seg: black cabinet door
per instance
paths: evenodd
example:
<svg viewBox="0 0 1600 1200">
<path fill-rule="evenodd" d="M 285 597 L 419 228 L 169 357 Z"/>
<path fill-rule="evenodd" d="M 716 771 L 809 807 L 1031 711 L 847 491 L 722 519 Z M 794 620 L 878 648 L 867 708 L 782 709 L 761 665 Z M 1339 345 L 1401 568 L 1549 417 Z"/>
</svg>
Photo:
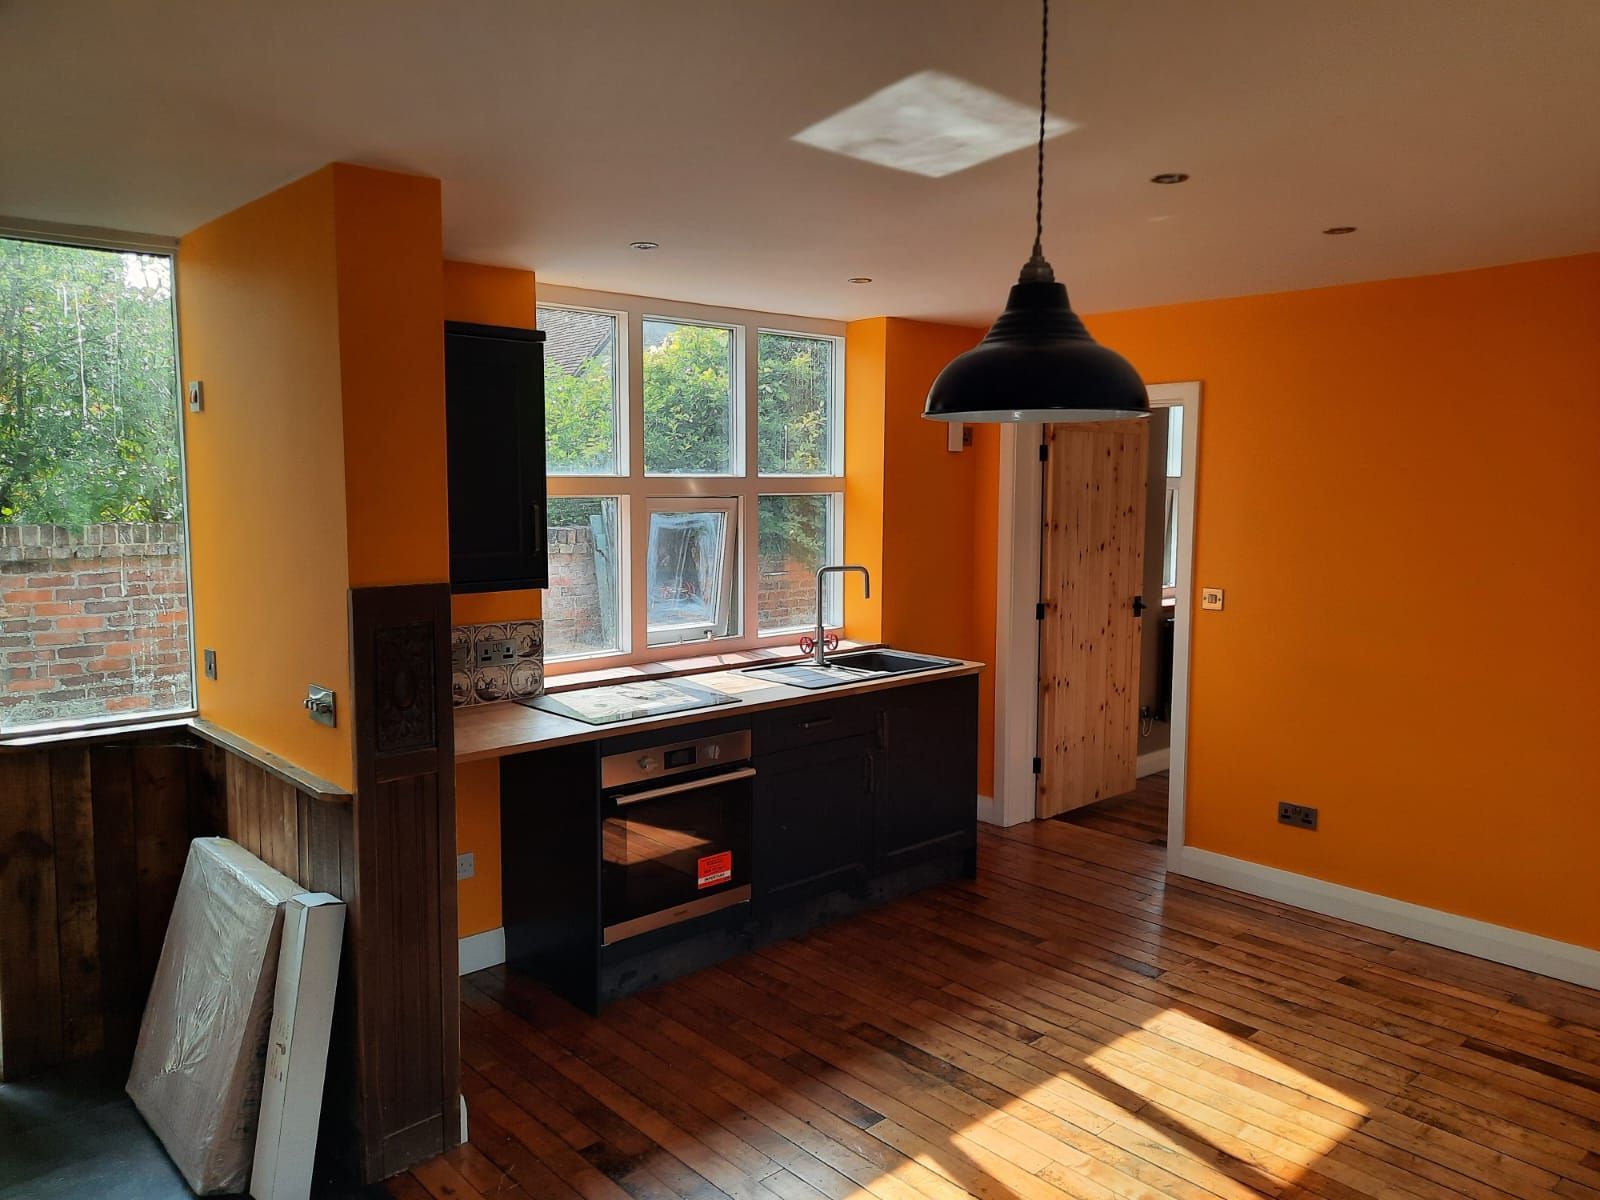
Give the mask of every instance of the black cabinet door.
<svg viewBox="0 0 1600 1200">
<path fill-rule="evenodd" d="M 896 870 L 927 859 L 973 849 L 976 844 L 977 763 L 977 678 L 963 678 L 891 689 L 883 693 L 883 745 L 879 787 L 875 806 L 874 873 Z"/>
<path fill-rule="evenodd" d="M 875 769 L 875 740 L 872 736 L 859 735 L 758 756 L 753 819 L 753 898 L 758 911 L 770 911 L 829 891 L 857 889 L 865 885 L 870 857 L 871 811 Z"/>
<path fill-rule="evenodd" d="M 547 587 L 546 512 L 542 331 L 447 322 L 445 330 L 446 396 L 449 483 L 449 516 L 452 590 L 459 592 Z"/>
</svg>

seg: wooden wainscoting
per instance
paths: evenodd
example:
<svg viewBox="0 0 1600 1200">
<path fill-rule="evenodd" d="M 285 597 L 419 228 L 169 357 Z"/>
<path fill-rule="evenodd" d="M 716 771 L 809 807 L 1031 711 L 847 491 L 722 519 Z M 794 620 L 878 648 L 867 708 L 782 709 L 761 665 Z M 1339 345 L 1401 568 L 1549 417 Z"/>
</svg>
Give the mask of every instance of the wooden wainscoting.
<svg viewBox="0 0 1600 1200">
<path fill-rule="evenodd" d="M 162 731 L 112 744 L 80 744 L 0 754 L 0 1078 L 21 1078 L 60 1063 L 101 1054 L 129 1060 L 191 838 L 222 832 L 216 791 L 193 755 L 193 741 L 182 731 Z"/>
<path fill-rule="evenodd" d="M 354 896 L 354 837 L 350 798 L 319 789 L 303 790 L 252 758 L 231 738 L 232 748 L 207 740 L 215 734 L 194 725 L 175 724 L 169 728 L 50 746 L 0 751 L 0 994 L 0 1078 L 19 1079 L 83 1057 L 103 1056 L 117 1066 L 129 1062 L 192 838 L 227 835 L 307 889 Z"/>
<path fill-rule="evenodd" d="M 358 790 L 355 797 L 305 775 L 282 760 L 206 723 L 174 721 L 142 733 L 111 733 L 35 746 L 0 746 L 0 1078 L 20 1078 L 94 1054 L 127 1065 L 192 837 L 227 835 L 305 888 L 339 895 L 349 907 L 319 1152 L 321 1176 L 376 1181 L 459 1142 L 459 1020 L 454 861 L 453 725 L 449 689 L 449 593 L 445 584 L 354 590 L 351 599 Z"/>
</svg>

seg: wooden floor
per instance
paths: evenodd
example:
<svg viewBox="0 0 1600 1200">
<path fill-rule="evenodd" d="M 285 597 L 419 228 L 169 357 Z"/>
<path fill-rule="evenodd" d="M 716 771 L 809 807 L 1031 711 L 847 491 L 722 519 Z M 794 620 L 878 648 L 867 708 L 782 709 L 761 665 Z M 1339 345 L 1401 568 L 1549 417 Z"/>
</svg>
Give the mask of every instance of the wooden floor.
<svg viewBox="0 0 1600 1200">
<path fill-rule="evenodd" d="M 1061 821 L 983 832 L 979 880 L 937 889 L 648 992 L 590 1019 L 499 968 L 464 980 L 463 1036 L 472 1143 L 389 1183 L 394 1197 L 584 1197 L 588 1200 L 814 1200 L 868 1195 L 887 1200 L 1054 1200 L 1058 1197 L 1600 1197 L 1600 994 L 1163 873 L 1161 850 Z"/>
<path fill-rule="evenodd" d="M 1165 771 L 1138 779 L 1134 792 L 1104 800 L 1058 815 L 1054 819 L 1158 847 L 1167 845 L 1169 773 Z"/>
</svg>

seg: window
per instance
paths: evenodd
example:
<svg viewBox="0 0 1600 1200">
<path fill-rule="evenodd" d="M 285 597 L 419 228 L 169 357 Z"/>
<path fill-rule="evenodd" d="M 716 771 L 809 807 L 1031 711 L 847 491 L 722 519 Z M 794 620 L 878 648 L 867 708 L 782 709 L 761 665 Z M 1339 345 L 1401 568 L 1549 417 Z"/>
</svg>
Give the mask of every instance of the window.
<svg viewBox="0 0 1600 1200">
<path fill-rule="evenodd" d="M 554 475 L 604 475 L 618 472 L 619 444 L 618 314 L 607 312 L 576 309 L 538 308 L 538 326 L 546 331 L 545 370 L 547 473 Z"/>
<path fill-rule="evenodd" d="M 810 629 L 816 623 L 816 571 L 824 565 L 840 560 L 837 520 L 839 506 L 834 495 L 762 495 L 759 500 L 759 529 L 758 604 L 759 628 L 763 634 Z M 831 626 L 840 624 L 840 590 L 838 577 L 829 579 L 824 597 L 824 622 Z"/>
<path fill-rule="evenodd" d="M 617 652 L 622 649 L 619 618 L 622 575 L 618 563 L 618 500 L 614 498 L 566 497 L 551 499 L 548 506 L 547 537 L 549 580 L 543 611 L 546 659 L 559 659 Z"/>
<path fill-rule="evenodd" d="M 838 442 L 842 424 L 835 418 L 838 340 L 762 331 L 759 336 L 758 365 L 758 451 L 760 472 L 767 475 L 826 475 L 835 473 L 840 454 Z"/>
<path fill-rule="evenodd" d="M 647 628 L 649 645 L 657 645 L 728 636 L 737 631 L 733 600 L 737 567 L 733 556 L 738 510 L 737 498 L 713 500 L 661 499 L 651 500 L 646 563 Z"/>
<path fill-rule="evenodd" d="M 681 655 L 685 646 L 713 644 L 721 650 L 792 641 L 815 623 L 815 571 L 843 555 L 843 326 L 833 323 L 559 288 L 542 288 L 538 322 L 547 332 L 546 403 L 550 445 L 550 587 L 545 599 L 547 657 L 556 662 L 611 656 L 640 661 Z M 823 607 L 826 624 L 840 624 L 842 588 L 832 581 Z"/>
<path fill-rule="evenodd" d="M 1162 584 L 1164 597 L 1174 596 L 1177 583 L 1178 503 L 1182 472 L 1183 444 L 1183 407 L 1173 406 L 1164 410 L 1167 415 L 1166 440 L 1166 475 L 1163 568 Z"/>
<path fill-rule="evenodd" d="M 192 710 L 187 552 L 173 301 L 173 261 L 170 253 L 0 238 L 0 455 L 0 731 Z"/>
<path fill-rule="evenodd" d="M 643 413 L 645 472 L 650 475 L 727 475 L 735 473 L 734 329 L 724 327 L 650 319 L 643 321 Z"/>
</svg>

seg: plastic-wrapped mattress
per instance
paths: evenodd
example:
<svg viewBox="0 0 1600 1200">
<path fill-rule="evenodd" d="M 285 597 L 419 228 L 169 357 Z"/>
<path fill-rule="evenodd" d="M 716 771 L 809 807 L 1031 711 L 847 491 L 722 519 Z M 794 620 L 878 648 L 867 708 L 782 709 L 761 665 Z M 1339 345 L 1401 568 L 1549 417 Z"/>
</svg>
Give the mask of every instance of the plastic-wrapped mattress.
<svg viewBox="0 0 1600 1200">
<path fill-rule="evenodd" d="M 193 1190 L 199 1194 L 243 1192 L 249 1180 L 282 930 L 281 903 L 305 890 L 230 840 L 212 837 L 192 842 L 143 1018 L 126 1091 Z"/>
</svg>

